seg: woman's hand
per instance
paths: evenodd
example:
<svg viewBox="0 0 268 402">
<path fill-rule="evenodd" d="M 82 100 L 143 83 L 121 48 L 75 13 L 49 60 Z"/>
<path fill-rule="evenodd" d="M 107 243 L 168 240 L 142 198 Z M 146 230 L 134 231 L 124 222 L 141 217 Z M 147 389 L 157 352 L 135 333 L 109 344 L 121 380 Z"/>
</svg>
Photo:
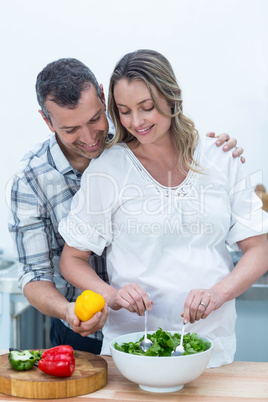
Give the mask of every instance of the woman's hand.
<svg viewBox="0 0 268 402">
<path fill-rule="evenodd" d="M 184 310 L 181 315 L 184 319 L 184 323 L 189 323 L 187 322 L 193 323 L 201 319 L 205 319 L 213 310 L 220 308 L 225 301 L 221 296 L 211 289 L 192 289 L 188 295 L 185 302 L 184 306 Z"/>
<path fill-rule="evenodd" d="M 124 308 L 129 311 L 136 313 L 141 316 L 144 315 L 145 308 L 151 311 L 153 302 L 150 299 L 148 295 L 140 286 L 135 283 L 131 283 L 124 286 L 118 290 L 115 290 L 109 299 L 108 305 L 111 309 L 116 310 L 120 310 L 118 309 Z"/>
<path fill-rule="evenodd" d="M 216 136 L 214 132 L 209 132 L 205 135 L 212 138 L 217 138 L 216 145 L 219 146 L 217 147 L 222 146 L 223 151 L 227 152 L 228 151 L 234 148 L 235 148 L 233 152 L 232 153 L 233 157 L 237 157 L 241 156 L 240 160 L 241 160 L 242 163 L 245 163 L 245 159 L 242 155 L 244 151 L 242 147 L 236 147 L 237 141 L 235 138 L 230 138 L 230 136 L 229 135 L 224 133 L 217 136 Z"/>
<path fill-rule="evenodd" d="M 248 289 L 263 275 L 267 272 L 268 262 L 268 244 L 266 234 L 253 236 L 238 242 L 243 254 L 241 258 L 229 275 L 216 284 L 210 289 L 192 289 L 189 293 L 186 299 L 182 315 L 186 324 L 188 322 L 193 323 L 201 318 L 204 319 L 214 310 L 219 308 L 226 302 L 236 298 Z"/>
<path fill-rule="evenodd" d="M 82 322 L 78 318 L 75 313 L 75 302 L 71 302 L 73 303 L 69 303 L 67 310 L 66 317 L 65 321 L 69 323 L 73 331 L 80 334 L 81 336 L 86 337 L 87 335 L 95 333 L 98 330 L 102 329 L 107 319 L 109 311 L 107 305 L 105 305 L 101 312 L 96 313 L 90 320 Z"/>
</svg>

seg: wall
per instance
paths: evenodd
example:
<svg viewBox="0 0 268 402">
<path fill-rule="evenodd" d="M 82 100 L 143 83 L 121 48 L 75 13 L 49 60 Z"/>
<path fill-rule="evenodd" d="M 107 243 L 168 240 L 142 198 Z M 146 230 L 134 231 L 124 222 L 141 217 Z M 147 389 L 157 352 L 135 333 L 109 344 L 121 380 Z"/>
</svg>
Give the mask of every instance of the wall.
<svg viewBox="0 0 268 402">
<path fill-rule="evenodd" d="M 129 3 L 124 0 L 47 0 L 43 2 L 36 0 L 10 0 L 1 2 L 0 8 L 1 22 L 0 26 L 1 42 L 1 126 L 2 154 L 0 160 L 0 212 L 1 216 L 0 247 L 10 248 L 11 244 L 6 225 L 8 209 L 4 194 L 7 185 L 21 156 L 36 143 L 46 139 L 48 131 L 39 114 L 34 87 L 37 74 L 50 61 L 63 57 L 76 57 L 90 66 L 99 80 L 107 90 L 110 74 L 117 60 L 125 53 L 140 48 L 153 48 L 167 56 L 172 64 L 183 91 L 184 112 L 194 120 L 201 134 L 214 129 L 217 133 L 226 132 L 238 139 L 239 143 L 245 148 L 246 168 L 249 174 L 253 175 L 253 184 L 262 180 L 268 186 L 268 177 L 266 156 L 268 119 L 267 115 L 268 95 L 268 24 L 268 2 L 264 0 L 197 0 L 139 0 Z"/>
</svg>

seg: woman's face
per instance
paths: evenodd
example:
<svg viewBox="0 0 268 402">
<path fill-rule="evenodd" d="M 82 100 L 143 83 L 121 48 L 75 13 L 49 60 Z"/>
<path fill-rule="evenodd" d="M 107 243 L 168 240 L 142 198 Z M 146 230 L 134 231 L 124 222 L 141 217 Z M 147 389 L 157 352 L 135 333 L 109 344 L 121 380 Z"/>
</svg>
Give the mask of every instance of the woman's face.
<svg viewBox="0 0 268 402">
<path fill-rule="evenodd" d="M 125 79 L 122 79 L 114 85 L 114 99 L 119 111 L 120 120 L 122 124 L 132 135 L 136 137 L 141 144 L 155 143 L 163 139 L 165 135 L 170 135 L 171 118 L 163 115 L 154 107 L 154 104 L 149 91 L 145 83 L 140 80 L 129 82 Z M 158 92 L 155 88 L 153 88 L 155 97 L 160 109 L 167 113 L 171 114 L 171 108 L 166 101 Z"/>
</svg>

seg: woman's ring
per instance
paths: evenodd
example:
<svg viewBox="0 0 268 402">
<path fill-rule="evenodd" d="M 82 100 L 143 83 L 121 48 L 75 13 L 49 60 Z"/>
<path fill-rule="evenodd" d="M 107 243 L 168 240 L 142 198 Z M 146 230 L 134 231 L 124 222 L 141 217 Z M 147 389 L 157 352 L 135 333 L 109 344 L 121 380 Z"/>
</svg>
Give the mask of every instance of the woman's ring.
<svg viewBox="0 0 268 402">
<path fill-rule="evenodd" d="M 200 305 L 202 305 L 205 309 L 207 306 L 207 304 L 202 301 L 201 301 Z"/>
</svg>

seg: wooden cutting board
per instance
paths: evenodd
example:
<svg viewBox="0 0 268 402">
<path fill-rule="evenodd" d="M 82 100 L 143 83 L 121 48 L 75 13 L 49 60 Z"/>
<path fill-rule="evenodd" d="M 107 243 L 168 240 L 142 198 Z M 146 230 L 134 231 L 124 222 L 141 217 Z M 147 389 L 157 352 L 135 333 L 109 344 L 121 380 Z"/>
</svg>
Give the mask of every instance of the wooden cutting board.
<svg viewBox="0 0 268 402">
<path fill-rule="evenodd" d="M 0 355 L 0 392 L 8 395 L 27 398 L 39 399 L 62 398 L 88 394 L 98 390 L 106 385 L 107 381 L 107 362 L 99 356 L 86 352 L 76 351 L 75 360 L 75 370 L 71 376 L 66 378 L 53 377 L 44 373 L 35 365 L 31 370 L 23 371 L 16 371 L 11 368 L 8 358 L 8 354 Z"/>
</svg>

